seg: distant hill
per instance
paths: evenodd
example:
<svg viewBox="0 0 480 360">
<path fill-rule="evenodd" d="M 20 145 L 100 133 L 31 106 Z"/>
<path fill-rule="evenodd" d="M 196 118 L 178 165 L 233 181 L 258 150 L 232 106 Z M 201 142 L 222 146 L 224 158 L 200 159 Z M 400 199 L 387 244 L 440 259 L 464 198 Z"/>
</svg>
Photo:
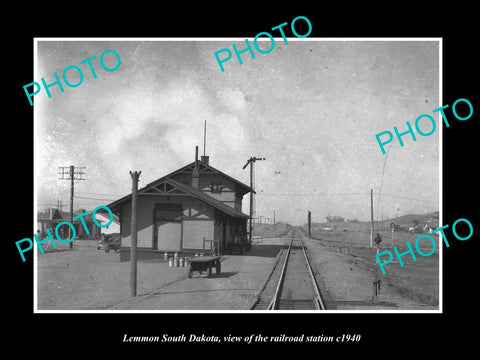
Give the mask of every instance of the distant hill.
<svg viewBox="0 0 480 360">
<path fill-rule="evenodd" d="M 433 213 L 421 214 L 410 214 L 401 216 L 396 218 L 384 220 L 384 222 L 388 222 L 389 223 L 394 222 L 395 224 L 404 225 L 410 225 L 417 221 L 420 223 L 431 223 L 436 222 L 438 225 L 439 217 L 439 213 L 437 212 L 431 212 Z"/>
<path fill-rule="evenodd" d="M 392 222 L 403 227 L 408 226 L 413 226 L 417 224 L 427 224 L 432 227 L 438 227 L 439 221 L 439 212 L 432 212 L 424 214 L 409 214 L 400 216 L 395 218 L 385 219 L 384 218 L 383 223 L 386 227 Z M 370 226 L 370 221 L 359 221 L 351 222 L 345 221 L 343 222 L 326 222 L 322 223 L 312 222 L 312 226 L 325 227 L 331 227 L 335 226 L 339 228 L 349 228 L 351 224 L 352 227 L 355 223 L 358 227 Z M 377 225 L 381 223 L 381 220 L 375 218 L 375 224 Z M 302 226 L 306 227 L 309 225 L 305 224 Z"/>
</svg>

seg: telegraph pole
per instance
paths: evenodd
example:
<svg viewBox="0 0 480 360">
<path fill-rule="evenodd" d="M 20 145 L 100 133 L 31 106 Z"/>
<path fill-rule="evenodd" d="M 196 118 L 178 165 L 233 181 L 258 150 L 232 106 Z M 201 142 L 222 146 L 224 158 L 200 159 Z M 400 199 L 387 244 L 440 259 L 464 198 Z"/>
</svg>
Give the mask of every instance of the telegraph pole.
<svg viewBox="0 0 480 360">
<path fill-rule="evenodd" d="M 137 283 L 137 259 L 136 255 L 137 245 L 137 198 L 138 182 L 141 172 L 134 171 L 136 172 L 129 171 L 132 179 L 132 200 L 131 223 L 131 236 L 130 259 L 130 293 L 132 297 L 136 297 Z"/>
<path fill-rule="evenodd" d="M 73 226 L 73 208 L 74 186 L 74 180 L 87 180 L 81 176 L 85 175 L 84 171 L 85 167 L 75 167 L 73 164 L 68 167 L 59 167 L 60 172 L 57 174 L 61 175 L 60 180 L 70 180 L 71 185 L 70 198 L 70 222 Z M 69 242 L 70 249 L 73 249 L 73 241 Z M 72 237 L 72 230 L 69 226 L 70 238 Z"/>
<path fill-rule="evenodd" d="M 370 242 L 370 246 L 373 246 L 374 223 L 373 208 L 373 189 L 371 189 L 371 233 Z"/>
<path fill-rule="evenodd" d="M 308 210 L 308 227 L 309 239 L 311 239 L 311 212 L 312 211 Z"/>
<path fill-rule="evenodd" d="M 70 222 L 74 227 L 73 220 L 73 207 L 74 187 L 74 171 L 75 167 L 72 165 L 71 165 L 69 171 L 70 169 L 71 192 L 70 190 Z M 73 247 L 73 242 L 72 240 L 69 244 L 71 250 Z"/>
<path fill-rule="evenodd" d="M 253 165 L 256 161 L 267 160 L 264 158 L 250 157 L 250 159 L 248 159 L 246 164 L 244 165 L 242 169 L 245 169 L 249 164 L 250 166 L 250 185 L 251 189 L 250 194 L 250 211 L 249 232 L 249 243 L 251 244 L 252 240 L 253 222 L 252 224 L 254 213 L 254 185 L 253 172 L 254 170 Z M 261 225 L 261 218 L 260 220 L 260 227 Z"/>
</svg>

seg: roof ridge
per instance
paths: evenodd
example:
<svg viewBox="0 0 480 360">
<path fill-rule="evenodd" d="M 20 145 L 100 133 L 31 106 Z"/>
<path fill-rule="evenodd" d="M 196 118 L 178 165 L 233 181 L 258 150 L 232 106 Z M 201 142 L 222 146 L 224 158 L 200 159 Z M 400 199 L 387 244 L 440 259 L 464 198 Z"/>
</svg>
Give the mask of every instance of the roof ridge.
<svg viewBox="0 0 480 360">
<path fill-rule="evenodd" d="M 213 170 L 224 176 L 228 179 L 229 179 L 250 191 L 254 190 L 249 186 L 227 174 L 209 164 L 201 163 L 203 162 L 199 161 L 199 165 L 200 165 Z M 162 182 L 160 181 L 164 178 L 168 178 L 195 164 L 195 161 L 192 162 L 176 170 L 157 179 L 153 181 L 148 184 L 143 188 L 141 189 L 144 189 L 153 184 L 157 182 Z"/>
<path fill-rule="evenodd" d="M 207 194 L 206 193 L 188 185 L 179 182 L 173 179 L 166 177 L 166 180 L 173 182 L 175 186 L 179 187 L 191 192 L 201 199 L 202 197 L 205 198 L 204 201 L 211 202 L 212 206 L 216 207 L 225 212 L 231 212 L 241 217 L 248 217 L 248 215 L 234 208 L 227 205 L 221 201 Z"/>
</svg>

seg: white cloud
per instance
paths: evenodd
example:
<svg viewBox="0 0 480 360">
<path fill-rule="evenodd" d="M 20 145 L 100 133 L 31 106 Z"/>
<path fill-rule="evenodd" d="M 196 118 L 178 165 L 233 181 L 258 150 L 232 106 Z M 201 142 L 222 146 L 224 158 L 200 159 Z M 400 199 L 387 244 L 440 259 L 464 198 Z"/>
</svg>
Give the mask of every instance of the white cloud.
<svg viewBox="0 0 480 360">
<path fill-rule="evenodd" d="M 231 112 L 243 111 L 246 107 L 245 97 L 241 90 L 237 88 L 225 88 L 217 91 L 217 98 L 220 104 L 224 106 L 228 110 Z"/>
</svg>

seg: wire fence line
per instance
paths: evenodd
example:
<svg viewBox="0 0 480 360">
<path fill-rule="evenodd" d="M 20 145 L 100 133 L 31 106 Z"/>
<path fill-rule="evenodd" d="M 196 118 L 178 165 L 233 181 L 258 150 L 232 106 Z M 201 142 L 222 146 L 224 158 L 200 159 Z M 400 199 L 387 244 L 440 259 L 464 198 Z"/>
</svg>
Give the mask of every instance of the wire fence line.
<svg viewBox="0 0 480 360">
<path fill-rule="evenodd" d="M 370 192 L 363 193 L 334 193 L 330 194 L 326 193 L 257 193 L 256 196 L 342 196 L 361 195 L 370 196 Z M 381 197 L 387 197 L 396 198 L 413 201 L 426 202 L 437 203 L 440 201 L 423 199 L 404 197 L 404 196 L 385 194 L 381 194 Z M 374 196 L 379 194 L 374 192 Z"/>
<path fill-rule="evenodd" d="M 303 197 L 308 196 L 317 197 L 340 196 L 370 196 L 370 192 L 363 192 L 341 193 L 323 193 L 310 192 L 306 193 L 257 193 L 256 196 L 266 196 L 289 197 Z M 92 196 L 84 196 L 74 195 L 74 199 L 89 200 L 89 202 L 82 203 L 84 202 L 77 203 L 78 205 L 83 204 L 87 204 L 92 202 L 111 202 L 125 195 L 114 194 L 96 193 L 81 193 L 86 194 L 98 195 L 100 197 Z M 385 193 L 381 194 L 375 192 L 372 194 L 382 197 L 393 198 L 426 203 L 439 203 L 439 200 L 432 200 L 416 198 L 407 197 L 398 195 L 386 194 Z M 45 206 L 56 206 L 59 204 L 49 203 L 39 203 L 36 205 Z"/>
</svg>

